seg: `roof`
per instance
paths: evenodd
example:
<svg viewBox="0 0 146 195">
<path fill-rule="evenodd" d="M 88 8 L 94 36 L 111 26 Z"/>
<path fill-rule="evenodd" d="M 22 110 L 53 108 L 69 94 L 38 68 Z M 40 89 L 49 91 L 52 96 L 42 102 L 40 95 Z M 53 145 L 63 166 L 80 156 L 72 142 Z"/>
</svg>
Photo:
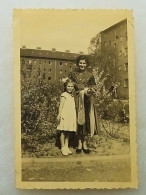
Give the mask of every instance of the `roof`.
<svg viewBox="0 0 146 195">
<path fill-rule="evenodd" d="M 102 33 L 107 32 L 105 31 L 111 30 L 111 29 L 116 27 L 122 24 L 122 23 L 126 23 L 127 21 L 127 19 L 125 19 L 113 25 L 106 29 L 100 32 Z"/>
<path fill-rule="evenodd" d="M 76 58 L 81 54 L 75 53 L 62 52 L 58 51 L 45 50 L 35 49 L 25 49 L 27 48 L 23 49 L 21 47 L 20 52 L 20 57 L 27 57 L 38 58 L 53 59 L 68 60 L 76 60 Z"/>
</svg>

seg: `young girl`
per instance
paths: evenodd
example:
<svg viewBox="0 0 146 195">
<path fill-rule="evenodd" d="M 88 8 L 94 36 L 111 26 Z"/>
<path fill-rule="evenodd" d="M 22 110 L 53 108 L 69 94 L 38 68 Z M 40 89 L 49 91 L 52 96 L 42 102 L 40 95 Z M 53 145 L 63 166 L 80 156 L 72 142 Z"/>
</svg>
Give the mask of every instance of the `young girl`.
<svg viewBox="0 0 146 195">
<path fill-rule="evenodd" d="M 73 153 L 69 150 L 68 146 L 69 138 L 69 133 L 72 132 L 76 132 L 76 114 L 75 103 L 73 95 L 74 88 L 74 84 L 71 79 L 67 79 L 67 80 L 64 84 L 64 91 L 61 95 L 60 101 L 59 112 L 57 118 L 59 124 L 57 128 L 60 132 L 60 133 L 61 151 L 64 156 L 66 156 Z"/>
</svg>

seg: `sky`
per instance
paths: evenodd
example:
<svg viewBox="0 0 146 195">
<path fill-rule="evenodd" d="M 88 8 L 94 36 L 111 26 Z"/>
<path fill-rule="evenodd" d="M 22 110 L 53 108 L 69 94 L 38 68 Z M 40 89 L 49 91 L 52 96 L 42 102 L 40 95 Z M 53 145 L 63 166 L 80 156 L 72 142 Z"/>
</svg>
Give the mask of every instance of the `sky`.
<svg viewBox="0 0 146 195">
<path fill-rule="evenodd" d="M 125 10 L 111 10 L 113 11 L 105 10 L 48 10 L 43 9 L 41 10 L 18 10 L 17 16 L 20 20 L 20 48 L 24 45 L 28 48 L 36 49 L 34 48 L 39 47 L 45 50 L 50 50 L 55 47 L 57 51 L 61 51 L 70 50 L 70 52 L 75 53 L 83 52 L 86 54 L 88 51 L 89 44 L 91 39 L 98 33 L 128 17 L 129 12 Z"/>
</svg>

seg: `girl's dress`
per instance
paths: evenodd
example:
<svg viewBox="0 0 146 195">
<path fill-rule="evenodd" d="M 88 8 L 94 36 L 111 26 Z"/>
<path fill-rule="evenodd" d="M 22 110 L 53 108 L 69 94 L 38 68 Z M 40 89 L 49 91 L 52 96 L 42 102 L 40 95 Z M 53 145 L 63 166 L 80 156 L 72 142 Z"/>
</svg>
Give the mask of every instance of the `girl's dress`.
<svg viewBox="0 0 146 195">
<path fill-rule="evenodd" d="M 74 97 L 72 96 L 73 95 L 66 92 L 63 92 L 60 96 L 65 98 L 64 104 L 62 109 L 60 122 L 57 128 L 57 130 L 64 131 L 71 131 L 76 132 L 77 125 L 76 118 L 76 113 L 75 104 Z"/>
</svg>

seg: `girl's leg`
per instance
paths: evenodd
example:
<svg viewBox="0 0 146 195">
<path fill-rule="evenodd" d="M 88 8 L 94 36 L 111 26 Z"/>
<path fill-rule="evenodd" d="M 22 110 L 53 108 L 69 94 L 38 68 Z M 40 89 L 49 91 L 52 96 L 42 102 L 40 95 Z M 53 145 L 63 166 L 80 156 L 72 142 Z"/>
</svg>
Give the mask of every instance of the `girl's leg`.
<svg viewBox="0 0 146 195">
<path fill-rule="evenodd" d="M 61 146 L 61 151 L 64 156 L 67 156 L 68 154 L 67 150 L 66 152 L 65 143 L 65 132 L 61 132 L 60 138 Z"/>
<path fill-rule="evenodd" d="M 61 132 L 60 136 L 61 148 L 65 146 L 65 136 L 64 132 Z"/>
<path fill-rule="evenodd" d="M 66 132 L 65 135 L 65 147 L 68 148 L 69 136 L 68 132 Z"/>
<path fill-rule="evenodd" d="M 69 150 L 68 146 L 69 142 L 69 132 L 66 132 L 65 137 L 65 144 L 66 152 L 67 150 L 68 154 L 72 154 L 73 153 Z"/>
</svg>

